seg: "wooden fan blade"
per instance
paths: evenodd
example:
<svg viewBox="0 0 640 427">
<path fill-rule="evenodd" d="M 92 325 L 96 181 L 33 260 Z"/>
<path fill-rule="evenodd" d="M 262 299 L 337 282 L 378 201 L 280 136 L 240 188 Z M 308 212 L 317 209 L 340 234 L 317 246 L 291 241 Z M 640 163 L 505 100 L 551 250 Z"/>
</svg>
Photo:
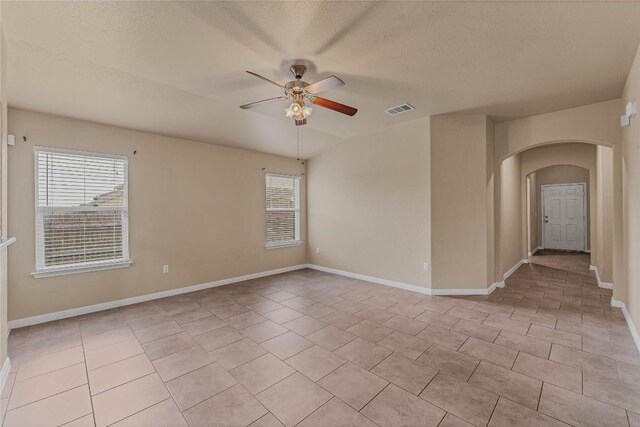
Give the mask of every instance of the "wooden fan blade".
<svg viewBox="0 0 640 427">
<path fill-rule="evenodd" d="M 284 86 L 271 80 L 256 73 L 250 71 L 246 71 L 246 73 L 250 74 L 267 82 L 277 86 L 284 89 Z"/>
<path fill-rule="evenodd" d="M 243 105 L 240 106 L 241 109 L 249 109 L 255 107 L 264 103 L 272 102 L 278 100 L 284 100 L 289 98 L 285 96 L 279 96 L 281 97 L 276 97 L 263 100 L 250 103 Z"/>
<path fill-rule="evenodd" d="M 324 79 L 309 85 L 305 87 L 306 91 L 311 94 L 316 94 L 325 91 L 333 89 L 345 85 L 343 81 L 337 77 L 332 75 L 332 76 L 328 77 Z"/>
<path fill-rule="evenodd" d="M 315 97 L 309 97 L 313 104 L 339 112 L 350 116 L 354 116 L 358 110 L 355 108 L 324 98 L 313 96 Z"/>
</svg>

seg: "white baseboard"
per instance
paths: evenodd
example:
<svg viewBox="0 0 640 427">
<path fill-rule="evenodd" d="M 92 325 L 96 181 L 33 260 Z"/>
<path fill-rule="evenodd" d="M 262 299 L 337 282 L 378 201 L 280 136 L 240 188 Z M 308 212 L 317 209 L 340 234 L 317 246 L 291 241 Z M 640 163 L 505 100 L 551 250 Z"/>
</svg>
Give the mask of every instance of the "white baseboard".
<svg viewBox="0 0 640 427">
<path fill-rule="evenodd" d="M 108 302 L 86 306 L 9 321 L 9 329 L 14 329 L 91 313 L 139 303 L 230 284 L 238 283 L 249 280 L 307 268 L 339 275 L 411 291 L 427 295 L 489 295 L 498 287 L 504 287 L 504 282 L 497 282 L 484 289 L 432 289 L 390 280 L 335 269 L 311 264 L 301 264 L 292 266 L 241 276 L 190 286 Z"/>
<path fill-rule="evenodd" d="M 519 261 L 506 272 L 503 275 L 503 282 L 507 280 L 518 268 L 524 264 L 526 264 L 530 261 L 523 259 Z"/>
<path fill-rule="evenodd" d="M 454 295 L 463 296 L 483 296 L 491 294 L 494 290 L 498 287 L 496 282 L 495 282 L 487 288 L 483 289 L 431 289 L 431 295 L 438 296 L 445 296 L 449 295 L 454 296 Z"/>
<path fill-rule="evenodd" d="M 601 288 L 608 289 L 613 289 L 613 283 L 603 282 L 601 280 L 597 266 L 591 265 L 590 266 L 590 270 L 595 272 L 596 277 L 598 286 Z"/>
<path fill-rule="evenodd" d="M 612 298 L 611 303 L 613 307 L 621 308 L 624 316 L 629 328 L 637 348 L 640 352 L 640 335 L 625 305 L 623 301 L 616 300 Z"/>
<path fill-rule="evenodd" d="M 6 383 L 11 367 L 11 365 L 9 357 L 7 357 L 4 362 L 0 371 L 0 392 L 2 392 Z"/>
<path fill-rule="evenodd" d="M 431 295 L 431 289 L 414 285 L 408 284 L 387 279 L 380 278 L 336 269 L 313 264 L 307 264 L 306 267 L 315 270 L 325 272 L 342 276 L 379 284 L 383 285 L 407 290 L 428 295 Z"/>
<path fill-rule="evenodd" d="M 535 248 L 530 252 L 529 251 L 528 256 L 532 256 L 534 255 L 540 250 L 545 249 L 541 246 L 539 246 Z"/>
<path fill-rule="evenodd" d="M 381 278 L 351 272 L 312 264 L 307 264 L 307 268 L 343 276 L 356 279 L 402 289 L 411 291 L 427 295 L 439 296 L 452 295 L 488 295 L 495 290 L 497 284 L 495 283 L 488 288 L 484 289 L 432 289 Z"/>
<path fill-rule="evenodd" d="M 231 284 L 306 268 L 306 264 L 297 265 L 261 272 L 190 286 L 173 289 L 165 291 L 97 304 L 81 307 L 30 317 L 9 321 L 8 324 L 10 329 L 18 328 L 81 315 L 134 304 L 206 289 Z"/>
</svg>

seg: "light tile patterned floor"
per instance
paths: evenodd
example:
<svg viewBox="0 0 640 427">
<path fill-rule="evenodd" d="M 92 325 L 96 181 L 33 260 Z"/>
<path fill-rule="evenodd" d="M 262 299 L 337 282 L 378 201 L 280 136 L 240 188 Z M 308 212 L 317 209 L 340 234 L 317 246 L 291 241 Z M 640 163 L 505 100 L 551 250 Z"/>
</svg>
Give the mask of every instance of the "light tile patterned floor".
<svg viewBox="0 0 640 427">
<path fill-rule="evenodd" d="M 357 426 L 432 426 L 595 425 L 640 426 L 640 358 L 620 309 L 610 308 L 611 291 L 598 288 L 586 254 L 539 253 L 512 275 L 506 286 L 487 297 L 432 297 L 309 270 L 305 270 L 11 331 L 9 341 L 12 370 L 1 399 L 5 426 L 155 426 Z"/>
</svg>

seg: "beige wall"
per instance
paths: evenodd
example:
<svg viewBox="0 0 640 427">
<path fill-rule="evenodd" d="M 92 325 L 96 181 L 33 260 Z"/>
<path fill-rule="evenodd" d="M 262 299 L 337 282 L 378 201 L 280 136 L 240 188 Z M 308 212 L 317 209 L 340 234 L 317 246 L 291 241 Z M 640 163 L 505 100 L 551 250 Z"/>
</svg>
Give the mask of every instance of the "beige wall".
<svg viewBox="0 0 640 427">
<path fill-rule="evenodd" d="M 7 93 L 6 89 L 7 85 L 6 72 L 6 40 L 3 27 L 0 23 L 0 148 L 0 224 L 1 236 L 7 237 L 7 187 L 8 183 L 7 174 Z M 7 340 L 9 332 L 8 323 L 8 289 L 7 285 L 8 281 L 7 268 L 7 249 L 0 251 L 0 370 L 4 364 L 8 354 L 7 349 Z M 2 16 L 2 9 L 0 4 L 0 19 Z"/>
<path fill-rule="evenodd" d="M 493 245 L 489 233 L 493 224 L 492 209 L 490 205 L 493 201 L 487 187 L 493 187 L 491 166 L 494 160 L 489 157 L 492 151 L 486 147 L 493 142 L 488 140 L 492 134 L 487 128 L 492 125 L 485 115 L 444 115 L 431 117 L 431 175 L 432 189 L 431 193 L 432 257 L 433 264 L 432 287 L 436 289 L 484 289 L 493 282 L 490 268 L 488 251 Z"/>
<path fill-rule="evenodd" d="M 265 171 L 301 175 L 305 167 L 293 159 L 183 140 L 21 110 L 9 109 L 9 132 L 16 135 L 16 145 L 9 148 L 9 234 L 18 238 L 9 253 L 9 319 L 16 319 L 156 292 L 305 263 L 307 246 L 265 250 Z M 34 186 L 33 149 L 35 145 L 126 155 L 129 159 L 129 215 L 131 268 L 36 279 L 30 275 L 35 270 L 34 228 Z M 304 226 L 305 187 L 303 179 L 302 187 L 303 225 L 302 240 L 306 237 Z M 162 274 L 162 264 L 170 264 L 170 273 Z"/>
<path fill-rule="evenodd" d="M 612 253 L 613 245 L 613 150 L 607 147 L 597 146 L 596 197 L 596 236 L 598 236 L 595 251 L 596 256 L 595 263 L 602 281 L 611 283 L 613 279 L 613 257 Z"/>
<path fill-rule="evenodd" d="M 640 181 L 640 115 L 637 115 L 629 127 L 622 129 L 622 155 L 623 207 L 623 234 L 624 238 L 623 251 L 623 263 L 627 286 L 625 294 L 615 295 L 613 296 L 624 301 L 637 329 L 640 329 L 640 261 L 640 201 L 639 185 Z M 625 102 L 636 101 L 640 106 L 640 46 L 627 79 L 622 98 L 623 102 L 617 114 L 622 114 Z M 616 281 L 613 286 L 618 286 Z"/>
<path fill-rule="evenodd" d="M 546 185 L 577 183 L 585 183 L 586 187 L 587 219 L 589 225 L 597 218 L 597 208 L 596 214 L 593 218 L 589 215 L 591 202 L 590 197 L 591 193 L 590 178 L 590 170 L 576 166 L 564 165 L 557 165 L 543 168 L 537 171 L 537 186 L 535 190 L 537 204 L 539 212 L 537 217 L 541 218 L 542 212 L 541 186 Z M 587 249 L 591 249 L 590 243 L 591 227 L 587 225 L 585 232 L 585 236 Z M 537 241 L 542 242 L 542 227 L 538 227 L 537 232 Z M 597 189 L 594 189 L 594 194 L 597 198 Z M 596 149 L 597 147 L 593 146 L 588 148 Z M 596 224 L 594 223 L 593 227 L 595 232 Z"/>
<path fill-rule="evenodd" d="M 495 171 L 495 125 L 491 119 L 487 118 L 485 143 L 486 147 L 486 157 L 485 161 L 486 167 L 486 224 L 487 228 L 486 233 L 487 254 L 486 267 L 486 284 L 492 284 L 495 280 L 495 250 L 496 252 L 495 231 Z"/>
<path fill-rule="evenodd" d="M 521 260 L 527 257 L 523 255 L 523 222 L 522 212 L 523 210 L 523 198 L 521 180 L 522 176 L 521 156 L 517 154 L 503 161 L 501 166 L 502 186 L 501 199 L 502 203 L 501 210 L 501 228 L 502 232 L 501 241 L 501 250 L 500 255 L 502 272 L 505 273 Z"/>
<path fill-rule="evenodd" d="M 541 245 L 538 236 L 539 223 L 540 219 L 538 201 L 536 188 L 538 188 L 537 181 L 537 173 L 534 172 L 528 175 L 528 179 L 527 194 L 529 206 L 528 207 L 528 216 L 527 220 L 529 229 L 528 238 L 528 252 L 532 252 Z"/>
<path fill-rule="evenodd" d="M 424 118 L 395 126 L 382 131 L 349 139 L 308 162 L 308 214 L 309 232 L 308 255 L 310 263 L 327 267 L 423 287 L 431 287 L 430 272 L 423 271 L 423 262 L 431 262 L 430 247 L 430 228 L 429 119 Z"/>
<path fill-rule="evenodd" d="M 608 101 L 574 108 L 500 123 L 496 125 L 496 153 L 499 158 L 505 158 L 515 153 L 544 144 L 575 141 L 597 143 L 613 147 L 619 144 L 621 134 L 618 119 L 621 109 L 621 103 L 620 98 Z"/>
</svg>

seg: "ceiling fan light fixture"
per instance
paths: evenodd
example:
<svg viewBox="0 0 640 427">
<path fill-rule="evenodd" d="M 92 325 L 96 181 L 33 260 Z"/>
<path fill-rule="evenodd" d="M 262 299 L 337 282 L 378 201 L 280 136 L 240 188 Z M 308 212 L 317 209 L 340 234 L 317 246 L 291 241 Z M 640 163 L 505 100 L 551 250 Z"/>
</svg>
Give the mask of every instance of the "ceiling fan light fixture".
<svg viewBox="0 0 640 427">
<path fill-rule="evenodd" d="M 295 102 L 288 107 L 284 110 L 285 112 L 287 117 L 297 117 L 301 115 L 303 110 L 303 107 L 299 104 Z"/>
<path fill-rule="evenodd" d="M 296 118 L 301 119 L 307 118 L 311 113 L 312 109 L 300 103 L 295 102 L 285 109 L 286 116 L 290 118 L 292 117 Z"/>
</svg>

